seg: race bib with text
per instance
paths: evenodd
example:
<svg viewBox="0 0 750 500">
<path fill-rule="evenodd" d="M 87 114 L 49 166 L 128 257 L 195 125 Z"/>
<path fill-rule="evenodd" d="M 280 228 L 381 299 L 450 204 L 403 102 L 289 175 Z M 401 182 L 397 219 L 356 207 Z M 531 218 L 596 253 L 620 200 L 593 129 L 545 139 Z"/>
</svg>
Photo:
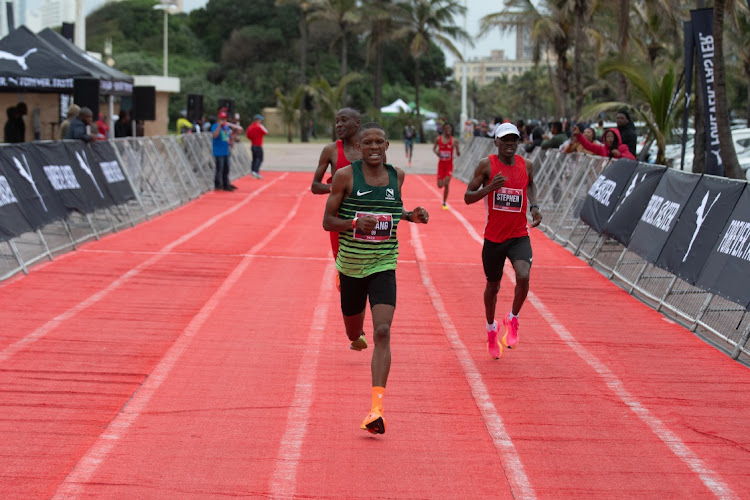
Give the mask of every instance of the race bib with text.
<svg viewBox="0 0 750 500">
<path fill-rule="evenodd" d="M 390 239 L 392 233 L 393 223 L 393 218 L 392 214 L 382 214 L 361 212 L 357 212 L 355 217 L 374 216 L 378 221 L 374 229 L 370 232 L 364 233 L 357 229 L 353 230 L 353 235 L 354 239 L 370 241 L 386 241 Z"/>
<path fill-rule="evenodd" d="M 519 189 L 502 187 L 494 192 L 493 207 L 494 210 L 509 212 L 521 212 L 523 204 L 523 190 Z"/>
</svg>

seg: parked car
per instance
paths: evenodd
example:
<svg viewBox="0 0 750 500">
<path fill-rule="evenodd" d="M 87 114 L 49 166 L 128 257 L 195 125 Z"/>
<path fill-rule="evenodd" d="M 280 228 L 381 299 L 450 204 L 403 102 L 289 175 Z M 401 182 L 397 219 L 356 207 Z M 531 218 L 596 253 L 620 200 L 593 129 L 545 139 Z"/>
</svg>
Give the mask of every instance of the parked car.
<svg viewBox="0 0 750 500">
<path fill-rule="evenodd" d="M 732 137 L 740 165 L 750 181 L 750 127 L 732 129 Z M 674 168 L 679 168 L 681 159 L 681 147 L 678 144 L 674 147 L 668 148 L 665 153 L 668 163 Z M 692 171 L 693 160 L 694 156 L 694 139 L 687 141 L 685 147 L 685 171 Z"/>
</svg>

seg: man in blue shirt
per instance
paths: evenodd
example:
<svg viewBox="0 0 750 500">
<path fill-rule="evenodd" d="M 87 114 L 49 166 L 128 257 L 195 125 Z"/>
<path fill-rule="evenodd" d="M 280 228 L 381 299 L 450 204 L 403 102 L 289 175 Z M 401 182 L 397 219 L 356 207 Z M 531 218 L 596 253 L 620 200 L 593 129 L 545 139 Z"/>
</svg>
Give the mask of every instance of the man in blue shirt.
<svg viewBox="0 0 750 500">
<path fill-rule="evenodd" d="M 211 130 L 213 138 L 213 154 L 215 158 L 216 165 L 215 186 L 216 190 L 232 191 L 236 188 L 229 183 L 229 146 L 231 134 L 231 130 L 227 124 L 227 113 L 222 111 L 218 115 L 218 121 L 212 126 Z"/>
</svg>

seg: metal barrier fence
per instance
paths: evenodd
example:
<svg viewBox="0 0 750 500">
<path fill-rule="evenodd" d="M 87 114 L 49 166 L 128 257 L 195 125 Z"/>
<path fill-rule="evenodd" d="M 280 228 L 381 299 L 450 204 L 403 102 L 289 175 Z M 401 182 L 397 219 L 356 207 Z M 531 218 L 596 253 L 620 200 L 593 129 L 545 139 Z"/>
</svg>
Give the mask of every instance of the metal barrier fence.
<svg viewBox="0 0 750 500">
<path fill-rule="evenodd" d="M 609 163 L 609 158 L 580 154 L 565 154 L 555 150 L 544 151 L 537 147 L 531 154 L 519 152 L 535 164 L 534 179 L 539 203 L 544 219 L 540 227 L 552 238 L 640 300 L 685 326 L 733 358 L 746 364 L 750 364 L 750 348 L 747 343 L 750 336 L 750 312 L 742 306 L 689 284 L 671 273 L 653 265 L 611 238 L 599 234 L 580 220 L 580 212 L 590 187 Z M 479 160 L 497 151 L 491 139 L 474 138 L 463 146 L 464 154 L 456 160 L 455 176 L 465 182 L 469 181 Z"/>
<path fill-rule="evenodd" d="M 215 165 L 210 134 L 191 134 L 180 136 L 122 138 L 109 141 L 137 198 L 125 204 L 100 209 L 90 214 L 72 212 L 63 220 L 47 225 L 40 229 L 0 243 L 0 280 L 6 279 L 20 272 L 28 273 L 31 265 L 77 248 L 82 243 L 128 227 L 175 208 L 214 188 Z M 231 179 L 248 175 L 251 169 L 251 155 L 243 143 L 238 143 L 232 148 L 230 165 Z"/>
</svg>

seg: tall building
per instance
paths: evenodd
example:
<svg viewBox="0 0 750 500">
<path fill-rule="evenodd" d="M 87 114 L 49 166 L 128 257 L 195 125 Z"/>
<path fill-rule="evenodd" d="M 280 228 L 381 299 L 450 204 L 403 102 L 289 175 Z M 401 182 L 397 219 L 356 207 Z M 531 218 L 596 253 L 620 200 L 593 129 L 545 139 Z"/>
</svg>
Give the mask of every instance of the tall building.
<svg viewBox="0 0 750 500">
<path fill-rule="evenodd" d="M 534 63 L 531 59 L 521 60 L 506 59 L 503 50 L 492 50 L 490 56 L 468 61 L 466 63 L 456 62 L 454 65 L 454 79 L 459 82 L 463 75 L 463 69 L 466 67 L 467 80 L 472 80 L 480 87 L 488 84 L 497 79 L 504 77 L 510 78 L 521 75 L 533 67 Z"/>
<path fill-rule="evenodd" d="M 9 32 L 9 25 L 6 4 L 12 7 L 14 28 L 24 24 L 19 16 L 21 0 L 7 0 L 4 2 L 0 2 L 0 38 L 5 37 Z M 24 14 L 23 18 L 25 18 Z"/>
</svg>

